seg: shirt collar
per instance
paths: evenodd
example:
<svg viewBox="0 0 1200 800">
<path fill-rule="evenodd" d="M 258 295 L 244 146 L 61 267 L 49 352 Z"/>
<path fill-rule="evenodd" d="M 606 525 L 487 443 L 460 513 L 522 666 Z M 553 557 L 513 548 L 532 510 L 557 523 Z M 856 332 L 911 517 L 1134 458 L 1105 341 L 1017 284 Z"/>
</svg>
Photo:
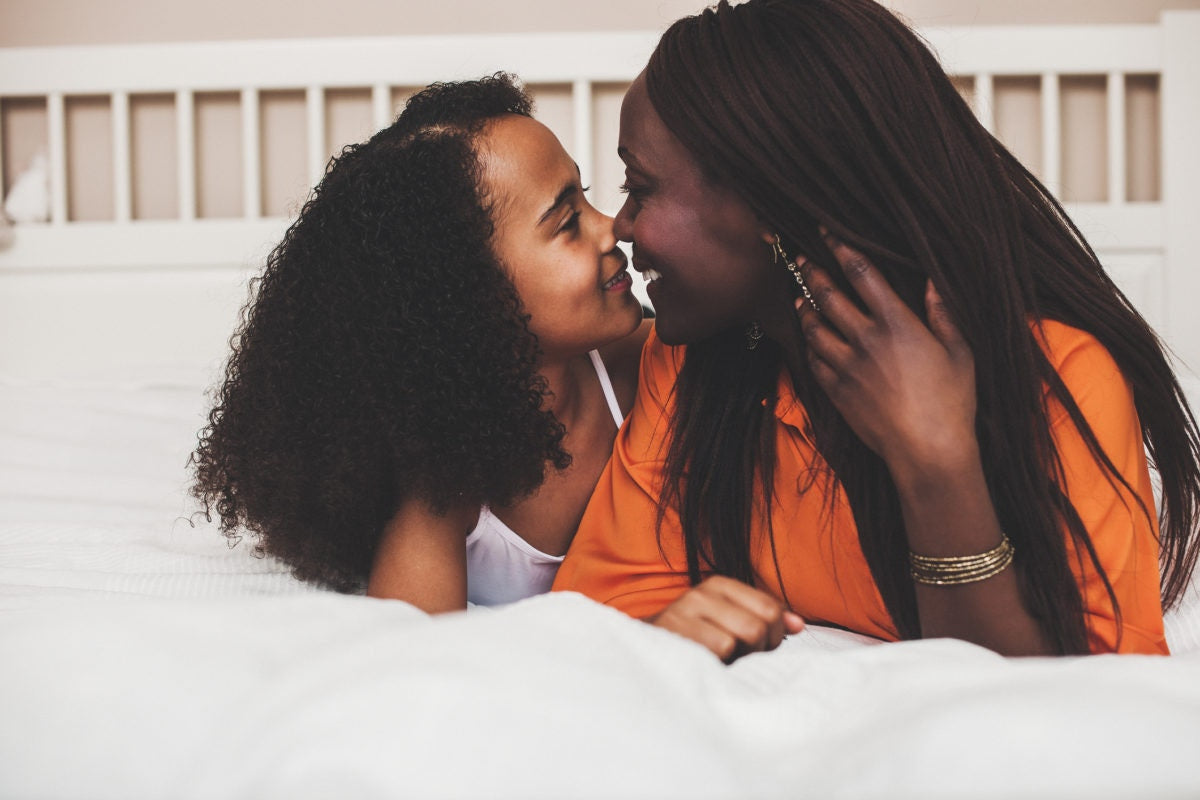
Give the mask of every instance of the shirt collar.
<svg viewBox="0 0 1200 800">
<path fill-rule="evenodd" d="M 776 386 L 776 400 L 774 412 L 777 419 L 802 434 L 809 428 L 809 419 L 806 410 L 795 392 L 789 370 L 781 366 Z"/>
</svg>

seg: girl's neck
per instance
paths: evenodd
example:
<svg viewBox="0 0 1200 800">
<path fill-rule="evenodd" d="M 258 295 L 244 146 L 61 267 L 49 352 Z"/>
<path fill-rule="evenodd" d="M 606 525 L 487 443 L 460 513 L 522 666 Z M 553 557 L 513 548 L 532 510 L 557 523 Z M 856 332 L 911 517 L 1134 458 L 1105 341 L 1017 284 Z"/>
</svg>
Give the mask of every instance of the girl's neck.
<svg viewBox="0 0 1200 800">
<path fill-rule="evenodd" d="M 548 408 L 563 425 L 569 429 L 588 410 L 589 388 L 591 375 L 594 371 L 587 353 L 569 356 L 557 357 L 544 357 L 538 368 L 539 374 L 546 379 L 549 392 L 548 401 Z"/>
</svg>

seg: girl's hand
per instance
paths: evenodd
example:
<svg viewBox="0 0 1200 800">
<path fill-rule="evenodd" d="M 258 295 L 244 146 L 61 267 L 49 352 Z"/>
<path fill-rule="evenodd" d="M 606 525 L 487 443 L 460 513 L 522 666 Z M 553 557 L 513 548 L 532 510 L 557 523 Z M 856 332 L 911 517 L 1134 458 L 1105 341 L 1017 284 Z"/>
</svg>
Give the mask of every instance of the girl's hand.
<svg viewBox="0 0 1200 800">
<path fill-rule="evenodd" d="M 725 576 L 711 576 L 686 592 L 655 617 L 646 621 L 697 642 L 706 647 L 727 664 L 750 652 L 772 650 L 779 645 L 785 634 L 799 633 L 804 627 L 803 619 L 792 611 L 786 610 L 778 600 L 765 592 Z"/>
<path fill-rule="evenodd" d="M 976 401 L 973 356 L 930 280 L 924 293 L 929 323 L 928 327 L 899 298 L 883 276 L 866 257 L 838 240 L 827 239 L 846 278 L 867 307 L 865 312 L 835 286 L 827 273 L 809 262 L 801 266 L 818 311 L 802 297 L 796 305 L 813 375 L 852 428 L 866 444 L 884 459 L 897 482 L 931 468 L 952 469 L 978 456 L 975 434 Z"/>
</svg>

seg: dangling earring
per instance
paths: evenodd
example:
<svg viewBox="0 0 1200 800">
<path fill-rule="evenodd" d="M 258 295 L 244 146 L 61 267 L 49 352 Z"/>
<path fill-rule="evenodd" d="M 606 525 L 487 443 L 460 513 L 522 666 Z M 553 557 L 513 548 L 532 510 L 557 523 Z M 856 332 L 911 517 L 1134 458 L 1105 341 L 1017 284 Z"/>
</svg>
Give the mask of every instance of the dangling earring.
<svg viewBox="0 0 1200 800">
<path fill-rule="evenodd" d="M 801 269 L 794 260 L 790 259 L 782 247 L 780 236 L 776 234 L 772 246 L 774 262 L 778 264 L 782 262 L 791 273 L 799 287 L 804 298 L 811 306 L 814 311 L 821 312 L 804 280 Z"/>
<path fill-rule="evenodd" d="M 750 324 L 745 333 L 746 341 L 746 349 L 752 351 L 756 349 L 764 334 L 759 324 L 755 321 Z"/>
</svg>

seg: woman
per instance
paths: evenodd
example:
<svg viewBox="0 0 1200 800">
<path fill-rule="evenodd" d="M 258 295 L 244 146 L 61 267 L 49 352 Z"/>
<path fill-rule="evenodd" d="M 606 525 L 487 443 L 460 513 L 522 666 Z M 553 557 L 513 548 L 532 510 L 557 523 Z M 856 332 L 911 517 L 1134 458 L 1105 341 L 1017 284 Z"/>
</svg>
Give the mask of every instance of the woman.
<svg viewBox="0 0 1200 800">
<path fill-rule="evenodd" d="M 586 201 L 577 168 L 549 129 L 530 118 L 531 102 L 506 74 L 477 81 L 434 85 L 412 98 L 393 125 L 337 157 L 268 263 L 234 340 L 225 380 L 195 455 L 195 494 L 235 542 L 246 528 L 258 538 L 257 549 L 289 563 L 297 576 L 345 591 L 366 588 L 369 595 L 406 600 L 429 612 L 508 602 L 548 589 L 635 391 L 637 357 L 646 329 L 611 222 Z"/>
<path fill-rule="evenodd" d="M 634 266 L 647 276 L 658 329 L 644 351 L 638 399 L 557 582 L 697 639 L 725 657 L 778 643 L 782 609 L 888 640 L 952 635 L 1011 655 L 1116 651 L 1165 653 L 1160 596 L 1168 606 L 1180 596 L 1195 563 L 1200 484 L 1200 436 L 1157 338 L 1108 277 L 1055 200 L 976 120 L 926 46 L 888 11 L 869 0 L 751 0 L 734 8 L 725 3 L 669 28 L 622 104 L 620 143 L 630 196 L 615 221 L 619 237 L 632 243 Z M 1162 510 L 1156 520 L 1146 451 L 1162 477 Z M 728 575 L 715 594 L 702 578 Z M 731 597 L 729 577 L 745 584 Z"/>
</svg>

